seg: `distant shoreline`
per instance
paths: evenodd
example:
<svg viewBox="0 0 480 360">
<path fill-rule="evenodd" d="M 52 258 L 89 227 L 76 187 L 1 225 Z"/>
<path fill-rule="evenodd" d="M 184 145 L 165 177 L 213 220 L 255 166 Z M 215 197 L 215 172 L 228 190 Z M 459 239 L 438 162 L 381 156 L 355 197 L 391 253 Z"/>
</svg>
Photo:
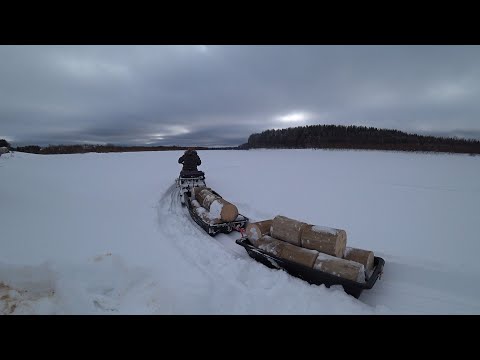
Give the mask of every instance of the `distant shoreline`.
<svg viewBox="0 0 480 360">
<path fill-rule="evenodd" d="M 451 138 L 420 135 L 407 133 L 397 130 L 358 126 L 320 125 L 309 125 L 307 126 L 293 127 L 282 129 L 272 129 L 250 135 L 247 142 L 238 146 L 221 146 L 217 147 L 199 146 L 180 146 L 176 145 L 162 146 L 131 146 L 108 144 L 104 145 L 96 144 L 84 144 L 68 145 L 64 144 L 42 147 L 35 145 L 13 147 L 4 140 L 0 141 L 11 150 L 22 152 L 38 154 L 62 154 L 128 152 L 151 151 L 181 151 L 191 147 L 197 150 L 238 150 L 263 149 L 324 149 L 357 150 L 398 151 L 410 152 L 466 154 L 475 155 L 480 154 L 480 141 L 471 139 Z"/>
<path fill-rule="evenodd" d="M 362 151 L 386 151 L 412 153 L 443 154 L 464 154 L 473 156 L 480 155 L 480 151 L 471 151 L 459 149 L 450 149 L 446 148 L 438 149 L 424 149 L 416 147 L 406 148 L 386 147 L 370 147 L 366 145 L 364 146 L 333 146 L 313 147 L 309 148 L 303 147 L 268 147 L 246 148 L 240 146 L 236 147 L 220 147 L 216 148 L 200 147 L 192 147 L 201 151 L 230 150 L 244 151 L 253 150 L 339 150 Z M 66 149 L 60 146 L 60 148 L 52 149 L 48 147 L 37 150 L 19 150 L 16 148 L 12 148 L 11 151 L 43 155 L 79 154 L 94 153 L 122 153 L 141 152 L 164 151 L 183 151 L 189 147 L 167 147 L 163 148 L 155 147 L 117 147 L 113 149 Z"/>
</svg>

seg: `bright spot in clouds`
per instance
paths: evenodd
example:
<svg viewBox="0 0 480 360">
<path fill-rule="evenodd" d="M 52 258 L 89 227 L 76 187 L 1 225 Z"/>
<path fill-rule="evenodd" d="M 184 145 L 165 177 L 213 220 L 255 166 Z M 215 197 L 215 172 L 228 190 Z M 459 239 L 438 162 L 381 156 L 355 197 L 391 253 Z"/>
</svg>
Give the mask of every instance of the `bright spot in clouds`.
<svg viewBox="0 0 480 360">
<path fill-rule="evenodd" d="M 287 123 L 294 122 L 303 122 L 310 118 L 310 114 L 303 112 L 295 112 L 293 113 L 289 113 L 289 114 L 277 117 L 276 120 Z"/>
<path fill-rule="evenodd" d="M 459 99 L 468 94 L 468 91 L 466 87 L 459 83 L 445 83 L 435 86 L 437 87 L 432 87 L 429 92 L 429 96 L 439 101 L 447 101 Z"/>
<path fill-rule="evenodd" d="M 155 140 L 162 140 L 169 137 L 190 133 L 190 131 L 187 127 L 183 126 L 174 125 L 172 126 L 167 126 L 163 129 L 166 130 L 163 132 L 150 134 L 150 137 Z"/>
</svg>

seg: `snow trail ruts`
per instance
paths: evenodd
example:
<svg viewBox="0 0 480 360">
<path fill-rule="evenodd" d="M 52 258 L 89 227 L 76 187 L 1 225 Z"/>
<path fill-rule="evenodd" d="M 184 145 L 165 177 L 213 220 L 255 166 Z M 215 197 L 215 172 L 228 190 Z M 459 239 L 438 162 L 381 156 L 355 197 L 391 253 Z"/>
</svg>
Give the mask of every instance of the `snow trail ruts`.
<svg viewBox="0 0 480 360">
<path fill-rule="evenodd" d="M 213 237 L 209 236 L 204 230 L 200 228 L 190 216 L 186 207 L 182 206 L 179 195 L 179 190 L 173 183 L 165 192 L 159 201 L 158 206 L 158 216 L 160 231 L 165 235 L 164 239 L 169 242 L 184 256 L 212 281 L 219 277 L 235 288 L 239 288 L 243 285 L 222 275 L 224 269 L 238 259 L 238 254 L 222 245 Z M 217 255 L 212 257 L 212 251 Z M 241 266 L 249 266 L 246 263 Z M 211 261 L 214 257 L 215 261 Z"/>
</svg>

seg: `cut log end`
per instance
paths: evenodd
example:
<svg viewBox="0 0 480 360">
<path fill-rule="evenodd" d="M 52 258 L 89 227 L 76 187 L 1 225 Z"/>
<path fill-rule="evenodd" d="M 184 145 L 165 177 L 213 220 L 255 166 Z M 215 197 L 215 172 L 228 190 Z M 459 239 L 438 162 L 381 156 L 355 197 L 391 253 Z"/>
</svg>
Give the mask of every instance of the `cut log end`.
<svg viewBox="0 0 480 360">
<path fill-rule="evenodd" d="M 345 251 L 344 259 L 345 259 L 357 262 L 363 264 L 366 270 L 370 272 L 373 269 L 374 265 L 374 253 L 371 251 L 361 249 L 357 248 L 347 247 Z"/>
<path fill-rule="evenodd" d="M 248 238 L 252 243 L 252 244 L 265 235 L 270 235 L 270 229 L 272 222 L 272 220 L 266 220 L 258 222 L 250 223 L 249 223 L 246 228 L 246 235 Z"/>
</svg>

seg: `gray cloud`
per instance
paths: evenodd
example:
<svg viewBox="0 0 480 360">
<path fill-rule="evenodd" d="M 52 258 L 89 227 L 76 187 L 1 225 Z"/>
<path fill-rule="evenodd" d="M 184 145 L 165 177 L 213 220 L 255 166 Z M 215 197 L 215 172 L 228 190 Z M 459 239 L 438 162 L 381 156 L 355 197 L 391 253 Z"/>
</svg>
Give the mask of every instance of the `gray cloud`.
<svg viewBox="0 0 480 360">
<path fill-rule="evenodd" d="M 0 46 L 0 138 L 6 138 L 15 144 L 50 144 L 88 142 L 128 144 L 183 145 L 237 145 L 245 142 L 250 134 L 267 129 L 310 124 L 353 124 L 433 134 L 458 134 L 462 136 L 480 138 L 480 46 Z"/>
</svg>

